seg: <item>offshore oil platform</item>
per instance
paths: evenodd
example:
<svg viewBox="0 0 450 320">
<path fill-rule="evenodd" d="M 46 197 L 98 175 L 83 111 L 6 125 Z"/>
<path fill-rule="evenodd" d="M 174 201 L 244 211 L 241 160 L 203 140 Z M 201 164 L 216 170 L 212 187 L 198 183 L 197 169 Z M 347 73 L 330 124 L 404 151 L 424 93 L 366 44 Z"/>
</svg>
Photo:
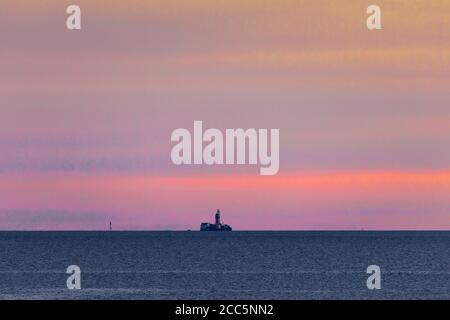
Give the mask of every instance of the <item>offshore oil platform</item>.
<svg viewBox="0 0 450 320">
<path fill-rule="evenodd" d="M 221 223 L 221 219 L 220 210 L 218 209 L 215 215 L 215 222 L 214 224 L 208 223 L 201 223 L 200 230 L 201 231 L 232 231 L 232 229 L 230 225 L 224 224 Z"/>
</svg>

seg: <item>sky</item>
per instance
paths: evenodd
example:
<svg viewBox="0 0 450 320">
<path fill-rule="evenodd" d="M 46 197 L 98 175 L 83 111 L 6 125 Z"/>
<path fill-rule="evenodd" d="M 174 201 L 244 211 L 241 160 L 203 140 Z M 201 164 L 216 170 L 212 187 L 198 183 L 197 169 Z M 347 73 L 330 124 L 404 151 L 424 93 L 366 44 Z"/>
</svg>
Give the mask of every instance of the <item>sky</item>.
<svg viewBox="0 0 450 320">
<path fill-rule="evenodd" d="M 18 1 L 0 4 L 0 230 L 104 230 L 112 220 L 115 230 L 197 230 L 201 222 L 212 221 L 216 209 L 221 208 L 223 220 L 237 230 L 439 230 L 450 230 L 450 0 L 347 1 L 254 0 L 98 1 Z M 204 128 L 280 128 L 280 172 L 274 176 L 259 176 L 259 166 L 175 166 L 170 160 L 172 131 L 178 128 L 192 129 L 194 120 L 202 120 Z M 66 30 L 66 7 L 74 2 L 82 9 L 82 30 Z M 375 3 L 381 7 L 382 30 L 368 31 L 366 25 L 366 7 Z"/>
</svg>

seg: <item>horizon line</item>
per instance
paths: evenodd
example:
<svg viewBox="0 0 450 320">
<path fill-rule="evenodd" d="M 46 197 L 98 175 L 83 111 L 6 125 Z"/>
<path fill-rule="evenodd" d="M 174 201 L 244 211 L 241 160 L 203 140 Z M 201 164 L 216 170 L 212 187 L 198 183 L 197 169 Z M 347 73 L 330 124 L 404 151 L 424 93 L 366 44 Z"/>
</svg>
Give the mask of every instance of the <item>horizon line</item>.
<svg viewBox="0 0 450 320">
<path fill-rule="evenodd" d="M 235 230 L 226 232 L 218 232 L 219 233 L 248 232 L 450 232 L 450 228 L 448 229 L 252 229 Z M 81 229 L 77 230 L 70 229 L 66 230 L 62 229 L 58 230 L 52 230 L 38 229 L 34 230 L 28 229 L 8 229 L 6 230 L 0 229 L 0 232 L 103 232 L 107 233 L 116 232 L 191 232 L 214 233 L 218 231 L 205 231 L 189 229 L 184 230 L 174 229 L 121 229 L 117 230 L 97 229 L 89 229 L 85 230 Z"/>
</svg>

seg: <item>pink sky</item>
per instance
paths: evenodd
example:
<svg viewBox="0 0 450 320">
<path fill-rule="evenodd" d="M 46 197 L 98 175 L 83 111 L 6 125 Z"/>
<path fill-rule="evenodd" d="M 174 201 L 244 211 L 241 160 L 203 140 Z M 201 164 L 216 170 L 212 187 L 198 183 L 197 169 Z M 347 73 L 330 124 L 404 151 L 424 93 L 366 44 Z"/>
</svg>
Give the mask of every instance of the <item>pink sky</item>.
<svg viewBox="0 0 450 320">
<path fill-rule="evenodd" d="M 82 31 L 65 30 L 65 9 L 69 2 L 47 1 L 37 5 L 32 0 L 2 3 L 0 16 L 0 229 L 42 230 L 47 229 L 105 229 L 111 219 L 117 229 L 197 229 L 200 222 L 210 220 L 216 208 L 221 208 L 225 220 L 237 229 L 450 229 L 450 5 L 448 1 L 381 1 L 383 31 L 369 32 L 365 25 L 365 9 L 372 1 L 300 1 L 296 0 L 240 1 L 179 0 L 175 1 L 76 1 L 82 8 Z M 177 128 L 192 128 L 193 120 L 202 120 L 206 128 L 280 128 L 280 175 L 273 177 L 259 177 L 257 167 L 176 167 L 170 161 L 170 133 Z"/>
<path fill-rule="evenodd" d="M 0 186 L 2 206 L 15 209 L 0 216 L 0 223 L 8 229 L 21 228 L 23 223 L 32 229 L 103 229 L 107 218 L 113 220 L 120 229 L 197 229 L 198 221 L 211 220 L 214 207 L 231 208 L 223 211 L 224 220 L 242 230 L 264 229 L 377 229 L 449 229 L 447 209 L 450 205 L 450 171 L 420 172 L 310 172 L 291 172 L 273 177 L 252 175 L 158 176 L 143 174 L 32 174 L 25 176 L 5 174 Z M 62 208 L 51 210 L 44 210 L 35 208 Z"/>
</svg>

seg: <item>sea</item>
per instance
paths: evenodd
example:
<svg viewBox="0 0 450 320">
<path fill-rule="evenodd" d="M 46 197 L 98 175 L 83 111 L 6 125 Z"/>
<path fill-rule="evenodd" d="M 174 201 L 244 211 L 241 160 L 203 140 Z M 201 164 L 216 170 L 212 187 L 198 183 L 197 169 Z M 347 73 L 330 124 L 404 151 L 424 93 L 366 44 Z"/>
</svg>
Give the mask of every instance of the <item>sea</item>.
<svg viewBox="0 0 450 320">
<path fill-rule="evenodd" d="M 0 232 L 0 299 L 171 299 L 229 299 L 233 300 L 254 299 L 272 300 L 289 299 L 450 299 L 450 232 L 442 231 L 418 232 L 332 231 L 288 231 L 284 232 L 255 231 L 209 232 L 187 231 L 114 232 Z M 80 267 L 80 289 L 67 289 L 67 279 L 72 275 L 66 273 L 68 267 L 73 265 Z M 378 266 L 380 270 L 380 289 L 368 290 L 367 279 L 372 275 L 367 273 L 367 268 L 372 265 Z"/>
</svg>

